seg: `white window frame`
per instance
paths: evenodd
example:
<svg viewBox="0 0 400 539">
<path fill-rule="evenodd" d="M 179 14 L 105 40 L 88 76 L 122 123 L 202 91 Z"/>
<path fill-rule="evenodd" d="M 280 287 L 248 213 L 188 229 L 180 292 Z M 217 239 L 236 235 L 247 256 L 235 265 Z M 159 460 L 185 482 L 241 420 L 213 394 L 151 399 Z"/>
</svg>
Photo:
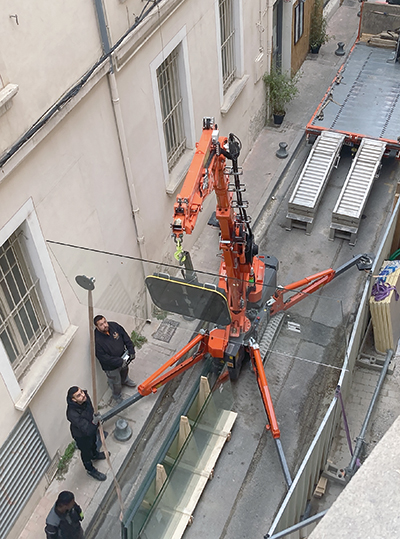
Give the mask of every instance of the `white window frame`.
<svg viewBox="0 0 400 539">
<path fill-rule="evenodd" d="M 185 151 L 173 169 L 169 173 L 168 168 L 167 156 L 163 125 L 163 120 L 157 76 L 157 69 L 172 52 L 178 47 L 180 47 L 178 61 L 180 89 L 182 96 L 182 101 L 183 121 L 186 140 L 186 148 L 190 150 L 194 148 L 195 143 L 194 118 L 191 88 L 189 61 L 186 26 L 184 26 L 169 42 L 150 64 L 150 68 L 157 123 L 162 161 L 163 172 L 167 193 L 173 193 L 181 181 L 185 176 L 189 165 L 193 156 L 193 152 Z"/>
<path fill-rule="evenodd" d="M 19 229 L 23 231 L 24 243 L 24 249 L 29 257 L 29 261 L 40 284 L 40 293 L 49 317 L 52 321 L 53 335 L 46 344 L 43 352 L 36 357 L 31 366 L 27 378 L 18 380 L 1 340 L 0 343 L 0 374 L 14 403 L 15 407 L 21 411 L 26 409 L 28 405 L 71 341 L 78 327 L 70 325 L 66 309 L 56 276 L 34 207 L 32 199 L 29 199 L 0 230 L 0 242 L 2 246 L 9 237 Z"/>
</svg>

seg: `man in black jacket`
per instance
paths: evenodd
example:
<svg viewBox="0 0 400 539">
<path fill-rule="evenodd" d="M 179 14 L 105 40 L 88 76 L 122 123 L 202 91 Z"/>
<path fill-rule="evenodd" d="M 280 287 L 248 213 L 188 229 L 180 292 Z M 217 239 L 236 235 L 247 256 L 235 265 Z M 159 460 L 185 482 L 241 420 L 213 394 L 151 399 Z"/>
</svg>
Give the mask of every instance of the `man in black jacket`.
<svg viewBox="0 0 400 539">
<path fill-rule="evenodd" d="M 100 363 L 107 377 L 109 385 L 112 391 L 112 397 L 119 404 L 122 400 L 121 390 L 123 385 L 130 387 L 136 387 L 135 382 L 129 378 L 128 374 L 129 368 L 129 364 L 135 357 L 135 349 L 132 341 L 123 327 L 115 322 L 108 322 L 103 315 L 98 315 L 94 318 L 95 332 L 95 346 L 96 356 Z"/>
<path fill-rule="evenodd" d="M 100 481 L 106 480 L 106 475 L 97 470 L 92 464 L 92 460 L 102 460 L 106 458 L 104 452 L 97 452 L 96 442 L 98 425 L 94 420 L 94 409 L 87 391 L 81 389 L 77 386 L 73 386 L 68 390 L 67 397 L 67 418 L 70 423 L 71 434 L 75 441 L 81 453 L 81 458 L 84 466 L 88 474 Z"/>
<path fill-rule="evenodd" d="M 75 501 L 73 493 L 68 491 L 61 491 L 53 507 L 46 518 L 46 524 L 45 531 L 47 539 L 84 539 L 84 533 L 80 522 L 83 520 L 83 513 L 80 507 Z"/>
</svg>

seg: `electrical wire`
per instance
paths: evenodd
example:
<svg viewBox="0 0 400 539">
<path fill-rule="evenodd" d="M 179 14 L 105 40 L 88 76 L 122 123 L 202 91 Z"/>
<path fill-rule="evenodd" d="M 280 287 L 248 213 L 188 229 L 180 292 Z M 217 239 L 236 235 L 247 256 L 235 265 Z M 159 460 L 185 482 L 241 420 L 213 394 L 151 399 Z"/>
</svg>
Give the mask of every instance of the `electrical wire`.
<svg viewBox="0 0 400 539">
<path fill-rule="evenodd" d="M 47 243 L 86 251 L 104 255 L 113 256 L 130 260 L 143 262 L 173 268 L 179 271 L 182 267 L 174 265 L 147 260 L 142 259 L 142 258 L 129 255 L 123 255 L 102 250 L 84 247 L 51 240 L 46 240 Z M 339 367 L 314 360 L 291 355 L 279 351 L 269 347 L 265 352 L 265 354 L 272 353 L 277 354 L 283 357 L 301 361 L 317 365 L 336 370 L 342 370 L 342 367 Z M 195 272 L 210 276 L 220 277 L 220 275 L 209 272 L 198 270 Z M 331 299 L 329 296 L 325 296 L 326 298 Z M 324 297 L 320 294 L 319 298 Z M 291 290 L 292 292 L 296 292 L 296 290 Z M 308 296 L 312 294 L 304 294 Z M 193 332 L 191 328 L 189 332 Z M 336 299 L 337 302 L 341 300 Z M 301 293 L 301 290 L 297 291 Z"/>
<path fill-rule="evenodd" d="M 273 349 L 269 349 L 265 352 L 268 353 L 272 353 L 281 356 L 286 359 L 302 361 L 303 362 L 317 365 L 336 370 L 342 371 L 343 367 L 328 364 L 310 359 L 305 358 L 288 354 L 288 353 L 283 352 Z M 347 372 L 349 370 L 347 369 L 343 369 Z"/>
<path fill-rule="evenodd" d="M 2 168 L 17 151 L 43 127 L 60 109 L 74 97 L 75 97 L 97 69 L 110 59 L 112 55 L 115 51 L 122 43 L 138 26 L 150 14 L 152 10 L 160 4 L 163 0 L 147 0 L 139 15 L 135 18 L 135 22 L 111 48 L 108 52 L 101 56 L 99 60 L 86 72 L 77 84 L 76 84 L 68 91 L 33 124 L 6 152 L 1 155 L 0 160 L 0 168 Z M 188 33 L 192 32 L 201 22 L 203 18 L 215 6 L 211 5 L 211 7 L 203 12 L 200 17 L 193 26 Z M 162 36 L 161 32 L 161 41 L 163 42 Z"/>
<path fill-rule="evenodd" d="M 80 246 L 72 244 L 46 239 L 46 243 L 53 245 L 57 245 L 61 246 L 104 255 L 150 264 L 156 266 L 161 266 L 167 268 L 171 268 L 179 272 L 182 270 L 182 266 L 179 266 L 165 262 L 156 261 L 131 255 L 124 255 L 103 250 Z M 195 273 L 217 278 L 230 279 L 227 275 L 198 269 L 194 269 Z M 310 296 L 313 295 L 302 291 L 301 289 L 292 288 L 287 292 L 304 294 L 304 296 Z M 340 299 L 336 299 L 326 296 L 321 293 L 317 297 L 329 299 L 336 301 L 341 301 Z M 285 291 L 286 290 L 284 286 L 278 286 L 279 290 Z M 268 287 L 271 285 L 263 283 L 261 286 Z M 241 282 L 247 282 L 249 281 L 241 280 Z M 235 282 L 240 279 L 235 278 Z"/>
<path fill-rule="evenodd" d="M 102 55 L 100 59 L 89 69 L 76 85 L 75 85 L 68 91 L 50 108 L 31 126 L 17 142 L 13 144 L 9 150 L 4 153 L 0 159 L 0 168 L 2 168 L 13 155 L 30 139 L 66 104 L 74 97 L 76 96 L 97 69 L 105 63 L 126 38 L 147 16 L 162 0 L 148 0 L 143 8 L 139 16 L 137 16 L 133 25 L 128 30 L 110 49 L 106 54 Z M 148 9 L 149 3 L 151 5 Z"/>
</svg>

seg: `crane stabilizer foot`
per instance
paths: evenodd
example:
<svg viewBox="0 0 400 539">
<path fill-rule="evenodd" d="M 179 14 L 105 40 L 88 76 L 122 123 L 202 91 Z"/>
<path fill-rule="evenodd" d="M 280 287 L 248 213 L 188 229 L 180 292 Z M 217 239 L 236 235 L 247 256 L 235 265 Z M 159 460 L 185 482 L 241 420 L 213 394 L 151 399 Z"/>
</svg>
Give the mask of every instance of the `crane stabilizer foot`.
<svg viewBox="0 0 400 539">
<path fill-rule="evenodd" d="M 370 271 L 372 268 L 372 266 L 374 259 L 373 255 L 369 254 L 362 254 L 364 255 L 360 255 L 360 258 L 358 263 L 356 264 L 358 269 L 361 271 Z"/>
<path fill-rule="evenodd" d="M 276 438 L 275 441 L 278 454 L 287 485 L 290 488 L 292 484 L 292 481 L 289 470 L 285 455 L 284 454 L 283 449 L 280 438 Z"/>
<path fill-rule="evenodd" d="M 358 270 L 363 271 L 367 271 L 371 270 L 374 258 L 372 254 L 359 254 L 335 270 L 335 277 L 336 277 L 343 273 L 355 265 L 357 266 Z"/>
</svg>

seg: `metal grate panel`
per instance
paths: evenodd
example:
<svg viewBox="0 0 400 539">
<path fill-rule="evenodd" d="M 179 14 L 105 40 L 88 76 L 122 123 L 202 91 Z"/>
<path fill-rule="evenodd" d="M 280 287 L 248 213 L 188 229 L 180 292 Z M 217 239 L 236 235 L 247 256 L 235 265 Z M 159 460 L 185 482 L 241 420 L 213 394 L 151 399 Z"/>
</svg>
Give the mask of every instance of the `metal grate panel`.
<svg viewBox="0 0 400 539">
<path fill-rule="evenodd" d="M 6 537 L 33 491 L 42 477 L 49 465 L 50 459 L 42 439 L 31 414 L 27 412 L 18 423 L 0 450 L 0 537 Z"/>
<path fill-rule="evenodd" d="M 373 181 L 375 178 L 384 152 L 386 147 L 386 143 L 382 141 L 368 139 L 364 138 L 353 161 L 352 166 L 348 174 L 334 209 L 333 214 L 336 221 L 352 219 L 356 221 L 358 225 L 370 191 Z"/>
<path fill-rule="evenodd" d="M 176 47 L 157 70 L 157 76 L 163 120 L 163 127 L 167 154 L 168 168 L 170 172 L 186 149 L 186 139 L 184 127 L 182 102 L 183 102 L 179 76 L 179 47 Z"/>
<path fill-rule="evenodd" d="M 235 50 L 235 30 L 233 12 L 233 4 L 232 0 L 219 0 L 220 27 L 221 35 L 221 57 L 222 65 L 223 87 L 223 92 L 225 93 L 234 80 L 236 71 Z"/>
<path fill-rule="evenodd" d="M 380 169 L 380 163 L 386 148 L 386 143 L 383 141 L 363 138 L 353 162 L 333 211 L 332 214 L 332 221 L 330 227 L 330 239 L 333 240 L 336 234 L 345 237 L 350 236 L 350 245 L 354 245 L 357 238 L 358 229 L 360 225 L 363 212 L 372 188 L 373 181 L 377 176 Z"/>
<path fill-rule="evenodd" d="M 52 330 L 40 299 L 38 280 L 34 276 L 29 268 L 28 262 L 25 258 L 20 240 L 21 232 L 15 232 L 0 248 L 0 338 L 17 377 L 21 377 L 51 336 Z"/>
</svg>

